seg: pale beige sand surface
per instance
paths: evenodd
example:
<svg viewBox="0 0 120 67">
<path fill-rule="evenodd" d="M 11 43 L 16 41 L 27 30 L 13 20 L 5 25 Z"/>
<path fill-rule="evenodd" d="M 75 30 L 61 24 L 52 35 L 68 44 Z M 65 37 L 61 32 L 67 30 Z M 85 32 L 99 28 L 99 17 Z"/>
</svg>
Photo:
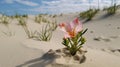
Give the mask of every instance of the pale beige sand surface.
<svg viewBox="0 0 120 67">
<path fill-rule="evenodd" d="M 53 66 L 51 65 L 53 61 L 54 57 L 53 58 L 49 57 L 49 58 L 44 54 L 50 49 L 56 50 L 57 49 L 65 47 L 61 44 L 63 36 L 63 32 L 60 31 L 58 27 L 53 33 L 52 39 L 51 40 L 47 42 L 41 41 L 37 41 L 32 39 L 28 39 L 26 34 L 21 26 L 17 25 L 18 24 L 17 20 L 12 20 L 8 28 L 2 24 L 0 24 L 0 67 L 49 67 Z M 116 15 L 107 17 L 103 17 L 103 15 L 106 13 L 101 13 L 101 12 L 97 14 L 93 20 L 86 23 L 85 22 L 83 29 L 88 28 L 88 30 L 86 34 L 84 36 L 86 37 L 87 41 L 84 45 L 84 48 L 88 51 L 85 56 L 86 56 L 87 59 L 86 59 L 85 63 L 79 64 L 73 64 L 64 62 L 65 63 L 61 66 L 59 64 L 55 66 L 55 64 L 53 67 L 65 67 L 65 65 L 68 65 L 70 67 L 80 67 L 78 66 L 85 67 L 119 67 L 120 65 L 120 52 L 116 49 L 120 49 L 120 28 L 119 30 L 120 24 L 120 15 L 119 11 Z M 61 22 L 70 21 L 74 19 L 74 18 L 78 16 L 78 13 L 72 13 L 68 14 L 64 14 L 61 16 L 58 15 L 58 16 L 54 18 L 48 16 L 45 16 L 46 18 L 53 21 L 55 20 L 59 23 Z M 27 20 L 27 24 L 30 30 L 40 30 L 44 23 L 40 24 L 35 23 L 34 20 L 34 16 L 30 15 L 28 19 Z M 10 33 L 9 32 L 13 33 L 12 36 L 7 35 L 2 32 Z M 112 50 L 116 50 L 114 52 L 110 51 Z M 100 40 L 98 40 L 94 39 L 96 38 Z M 80 20 L 83 21 L 85 20 Z M 64 61 L 60 61 L 62 62 Z"/>
</svg>

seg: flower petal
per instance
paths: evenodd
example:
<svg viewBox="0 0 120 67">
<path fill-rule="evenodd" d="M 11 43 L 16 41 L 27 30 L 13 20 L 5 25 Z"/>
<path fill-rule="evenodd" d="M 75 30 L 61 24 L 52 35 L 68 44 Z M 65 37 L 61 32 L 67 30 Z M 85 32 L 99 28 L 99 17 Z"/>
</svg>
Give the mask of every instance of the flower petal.
<svg viewBox="0 0 120 67">
<path fill-rule="evenodd" d="M 78 18 L 77 18 L 73 20 L 73 23 L 71 23 L 72 27 L 75 28 L 75 32 L 76 34 L 82 30 L 82 24 L 79 20 Z"/>
<path fill-rule="evenodd" d="M 65 28 L 67 32 L 71 32 L 72 31 L 72 27 L 71 27 L 70 23 L 66 23 L 66 24 Z"/>
<path fill-rule="evenodd" d="M 61 31 L 66 32 L 65 26 L 66 24 L 64 23 L 60 23 L 59 26 L 61 29 L 59 30 L 63 30 Z"/>
<path fill-rule="evenodd" d="M 80 23 L 78 26 L 77 25 L 75 29 L 76 33 L 77 33 L 81 31 L 82 31 L 82 25 Z"/>
<path fill-rule="evenodd" d="M 79 24 L 79 19 L 77 18 L 76 17 L 73 21 L 74 24 L 77 25 Z"/>
<path fill-rule="evenodd" d="M 81 22 L 79 20 L 79 23 L 76 27 L 76 32 L 78 32 L 82 31 L 82 27 L 83 27 Z"/>
<path fill-rule="evenodd" d="M 73 30 L 78 24 L 79 26 L 80 22 L 78 18 L 75 18 L 70 24 Z"/>
<path fill-rule="evenodd" d="M 67 33 L 65 33 L 64 36 L 65 39 L 70 38 L 72 37 Z"/>
<path fill-rule="evenodd" d="M 62 23 L 59 25 L 62 31 L 65 33 L 64 38 L 70 38 L 75 37 L 78 33 L 78 32 L 82 31 L 82 25 L 78 19 L 78 18 L 74 19 L 72 22 L 68 23 Z"/>
<path fill-rule="evenodd" d="M 60 23 L 59 26 L 62 27 L 60 28 L 65 27 L 65 23 Z"/>
</svg>

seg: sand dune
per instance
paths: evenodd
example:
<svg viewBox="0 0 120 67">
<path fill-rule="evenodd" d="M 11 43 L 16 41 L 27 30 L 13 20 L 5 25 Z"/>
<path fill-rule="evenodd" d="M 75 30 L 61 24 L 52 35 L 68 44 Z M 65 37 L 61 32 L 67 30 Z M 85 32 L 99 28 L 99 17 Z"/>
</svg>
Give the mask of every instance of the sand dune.
<svg viewBox="0 0 120 67">
<path fill-rule="evenodd" d="M 87 59 L 86 60 L 84 63 L 80 64 L 75 64 L 69 63 L 63 62 L 65 63 L 53 65 L 54 57 L 51 57 L 53 58 L 47 56 L 46 53 L 47 52 L 51 49 L 53 49 L 54 50 L 65 47 L 60 43 L 62 42 L 63 34 L 58 27 L 53 33 L 53 35 L 50 41 L 46 42 L 42 41 L 37 41 L 32 39 L 28 39 L 22 27 L 16 24 L 19 22 L 16 20 L 12 20 L 12 22 L 10 23 L 8 28 L 2 24 L 0 24 L 0 67 L 68 67 L 80 67 L 78 66 L 85 67 L 118 67 L 120 66 L 119 61 L 120 63 L 120 51 L 117 49 L 120 49 L 120 27 L 120 14 L 119 12 L 113 16 L 105 17 L 102 16 L 106 14 L 105 13 L 99 12 L 92 20 L 84 24 L 84 28 L 88 28 L 88 30 L 85 36 L 87 39 L 86 45 L 85 43 L 84 46 L 84 50 L 85 48 L 88 52 L 85 55 Z M 68 20 L 68 22 L 72 20 L 76 17 L 78 17 L 78 13 L 71 13 L 69 14 L 63 14 L 62 16 L 58 15 L 54 18 L 47 16 L 49 15 L 44 16 L 49 19 L 47 20 L 52 20 L 52 21 L 56 20 L 57 22 L 58 23 L 66 21 L 67 22 Z M 27 20 L 27 24 L 29 29 L 34 31 L 35 30 L 40 30 L 44 24 L 45 23 L 38 24 L 34 22 L 34 17 L 36 16 L 29 16 L 29 17 Z M 13 33 L 14 34 L 9 36 L 9 33 L 9 32 Z M 4 32 L 8 33 L 8 35 L 7 35 L 4 33 L 2 32 Z M 80 20 L 83 21 L 85 20 Z"/>
</svg>

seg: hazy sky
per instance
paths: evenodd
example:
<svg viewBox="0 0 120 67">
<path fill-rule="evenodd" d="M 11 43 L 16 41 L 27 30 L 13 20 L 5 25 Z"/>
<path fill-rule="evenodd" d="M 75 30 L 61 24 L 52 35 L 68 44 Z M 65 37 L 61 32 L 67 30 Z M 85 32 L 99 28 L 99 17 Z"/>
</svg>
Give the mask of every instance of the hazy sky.
<svg viewBox="0 0 120 67">
<path fill-rule="evenodd" d="M 0 0 L 0 12 L 2 13 L 9 14 L 11 14 L 9 15 L 18 13 L 22 14 L 26 14 L 26 13 L 30 14 L 45 13 L 63 13 L 74 12 L 83 11 L 89 8 L 90 5 L 91 7 L 92 8 L 98 8 L 98 1 L 99 1 L 100 7 L 100 8 L 109 6 L 113 3 L 110 2 L 115 1 L 116 1 L 117 4 L 120 4 L 120 0 L 4 0 Z"/>
</svg>

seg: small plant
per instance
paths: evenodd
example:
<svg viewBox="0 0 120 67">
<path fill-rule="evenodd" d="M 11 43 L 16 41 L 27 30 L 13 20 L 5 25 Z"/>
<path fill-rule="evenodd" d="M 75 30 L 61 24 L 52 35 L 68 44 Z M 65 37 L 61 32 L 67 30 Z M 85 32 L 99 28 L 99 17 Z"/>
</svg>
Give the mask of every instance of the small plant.
<svg viewBox="0 0 120 67">
<path fill-rule="evenodd" d="M 26 14 L 20 16 L 23 16 L 21 17 L 28 18 L 28 15 Z"/>
<path fill-rule="evenodd" d="M 92 20 L 92 18 L 96 15 L 99 10 L 100 9 L 94 9 L 96 10 L 92 9 L 88 9 L 90 10 L 80 13 L 80 17 L 84 19 L 85 19 L 86 17 L 87 21 Z"/>
<path fill-rule="evenodd" d="M 53 15 L 53 18 L 57 17 L 57 15 Z"/>
<path fill-rule="evenodd" d="M 21 25 L 28 37 L 29 38 L 33 38 L 34 34 L 34 33 L 29 30 L 25 21 L 25 18 L 21 17 L 18 18 L 19 25 Z"/>
<path fill-rule="evenodd" d="M 35 18 L 35 22 L 39 23 L 40 24 L 42 20 L 42 19 L 37 16 Z"/>
<path fill-rule="evenodd" d="M 42 22 L 47 22 L 47 21 L 41 14 L 35 17 L 35 22 L 39 23 L 40 24 Z"/>
<path fill-rule="evenodd" d="M 19 24 L 19 26 L 20 24 L 23 28 L 29 39 L 30 38 L 31 38 L 35 40 L 44 41 L 49 41 L 51 39 L 52 35 L 52 31 L 50 25 L 48 24 L 44 27 L 42 27 L 42 30 L 40 32 L 36 31 L 33 32 L 29 30 L 25 21 L 25 18 L 21 17 L 18 18 Z"/>
<path fill-rule="evenodd" d="M 35 18 L 35 22 L 40 24 L 42 22 L 47 23 L 51 22 L 50 21 L 46 19 L 43 15 L 39 14 L 41 15 L 36 16 Z"/>
<path fill-rule="evenodd" d="M 16 14 L 12 17 L 17 18 L 21 17 L 19 16 L 21 15 Z"/>
<path fill-rule="evenodd" d="M 57 29 L 57 25 L 58 27 L 56 20 L 55 22 L 51 22 L 50 24 L 50 28 L 53 32 L 54 31 Z"/>
<path fill-rule="evenodd" d="M 52 31 L 51 31 L 48 23 L 45 27 L 42 27 L 42 30 L 39 32 L 36 31 L 36 36 L 34 36 L 34 39 L 41 41 L 49 41 L 51 39 L 52 35 Z"/>
<path fill-rule="evenodd" d="M 79 21 L 77 17 L 73 22 L 69 23 L 62 23 L 59 25 L 62 31 L 65 32 L 65 33 L 62 44 L 67 47 L 67 48 L 70 52 L 73 57 L 75 55 L 78 50 L 79 52 L 79 50 L 86 41 L 84 37 L 83 38 L 83 34 L 87 31 L 87 29 L 83 30 L 82 27 L 82 25 Z"/>
<path fill-rule="evenodd" d="M 108 8 L 106 8 L 103 10 L 108 12 L 107 13 L 108 15 L 112 15 L 115 14 L 119 7 L 119 5 L 118 7 L 115 3 L 114 5 Z"/>
<path fill-rule="evenodd" d="M 22 17 L 27 19 L 28 17 L 28 15 L 26 14 L 21 15 L 17 14 L 13 15 L 15 16 L 10 16 L 13 18 L 17 18 L 17 19 Z"/>
<path fill-rule="evenodd" d="M 27 26 L 26 23 L 25 19 L 23 17 L 19 17 L 18 19 L 17 17 L 18 23 L 19 21 L 18 25 L 25 26 L 26 27 Z"/>
<path fill-rule="evenodd" d="M 42 22 L 46 23 L 49 22 L 46 18 L 42 18 Z"/>
<path fill-rule="evenodd" d="M 8 26 L 9 22 L 9 20 L 10 20 L 8 16 L 4 15 L 3 14 L 1 18 L 0 16 L 0 23 L 4 24 L 4 25 Z"/>
</svg>

